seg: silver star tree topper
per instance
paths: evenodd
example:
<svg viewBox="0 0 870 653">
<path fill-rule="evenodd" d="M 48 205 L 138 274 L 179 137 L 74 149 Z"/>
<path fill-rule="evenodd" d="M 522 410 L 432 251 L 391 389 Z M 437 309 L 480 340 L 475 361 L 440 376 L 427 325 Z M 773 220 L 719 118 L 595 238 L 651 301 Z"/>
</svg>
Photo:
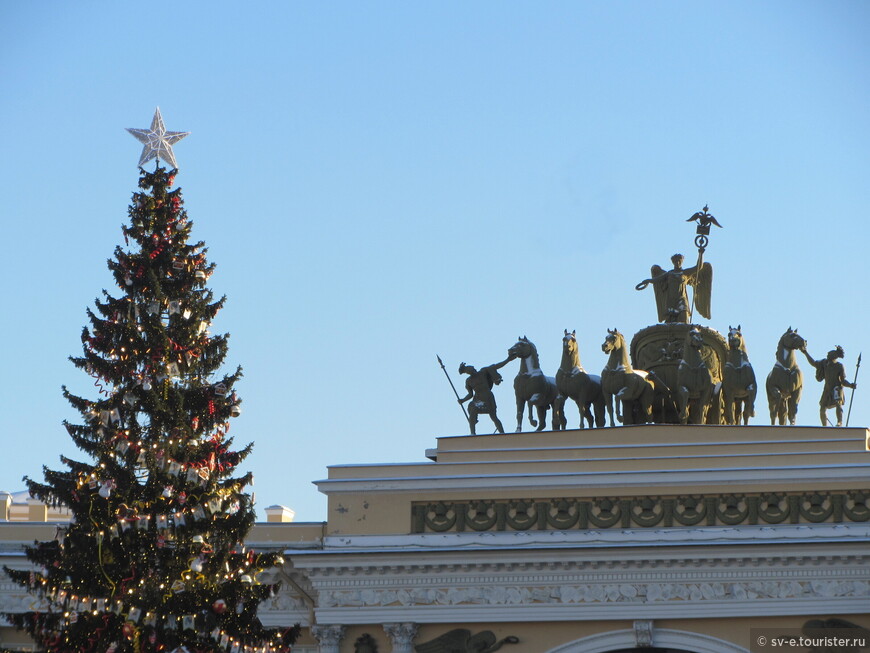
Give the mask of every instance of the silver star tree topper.
<svg viewBox="0 0 870 653">
<path fill-rule="evenodd" d="M 144 144 L 138 165 L 142 166 L 152 158 L 161 158 L 174 168 L 178 167 L 172 148 L 173 145 L 188 135 L 190 132 L 172 132 L 166 131 L 160 111 L 157 106 L 150 129 L 141 129 L 127 128 L 127 131 Z"/>
</svg>

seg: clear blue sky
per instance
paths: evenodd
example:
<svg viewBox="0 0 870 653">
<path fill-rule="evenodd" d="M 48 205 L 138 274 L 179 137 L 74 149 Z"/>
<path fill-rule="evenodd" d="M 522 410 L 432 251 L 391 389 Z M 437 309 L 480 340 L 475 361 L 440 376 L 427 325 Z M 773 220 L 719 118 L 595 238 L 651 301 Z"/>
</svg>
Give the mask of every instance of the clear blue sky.
<svg viewBox="0 0 870 653">
<path fill-rule="evenodd" d="M 863 2 L 577 2 L 301 3 L 230 3 L 6 2 L 0 5 L 0 124 L 4 125 L 0 166 L 4 224 L 2 353 L 0 490 L 19 491 L 23 474 L 40 477 L 42 463 L 58 469 L 58 454 L 78 455 L 60 421 L 77 416 L 61 397 L 61 384 L 91 396 L 97 390 L 66 358 L 79 353 L 86 308 L 112 280 L 104 262 L 121 241 L 141 147 L 123 128 L 148 126 L 158 104 L 169 130 L 192 132 L 175 149 L 188 213 L 218 266 L 210 286 L 230 298 L 214 329 L 232 333 L 228 366 L 243 365 L 243 415 L 232 423 L 237 442 L 257 442 L 245 466 L 255 472 L 258 507 L 288 504 L 302 521 L 326 519 L 326 499 L 311 485 L 331 464 L 418 461 L 438 437 L 468 430 L 434 355 L 440 353 L 458 386 L 460 360 L 479 365 L 499 361 L 520 334 L 537 343 L 545 373 L 556 373 L 563 329 L 577 329 L 583 365 L 596 373 L 606 363 L 600 347 L 609 326 L 629 335 L 656 321 L 652 293 L 633 290 L 654 262 L 665 266 L 676 250 L 694 258 L 693 227 L 684 221 L 707 202 L 721 223 L 706 253 L 715 271 L 711 327 L 722 331 L 740 322 L 759 378 L 771 369 L 777 339 L 788 326 L 798 327 L 816 358 L 840 343 L 851 379 L 860 350 L 870 368 L 868 273 L 870 146 L 870 4 Z M 816 425 L 821 387 L 804 361 L 806 384 L 798 424 Z M 870 427 L 870 370 L 863 369 L 850 424 Z M 514 425 L 513 362 L 496 394 L 504 424 Z M 769 424 L 766 400 L 760 396 L 755 424 Z"/>
</svg>

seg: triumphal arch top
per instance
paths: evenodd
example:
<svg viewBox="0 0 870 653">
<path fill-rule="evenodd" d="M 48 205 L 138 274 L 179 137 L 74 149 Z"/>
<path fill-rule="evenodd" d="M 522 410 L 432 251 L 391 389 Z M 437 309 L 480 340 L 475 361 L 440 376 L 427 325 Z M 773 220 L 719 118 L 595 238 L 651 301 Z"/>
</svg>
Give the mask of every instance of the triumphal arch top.
<svg viewBox="0 0 870 653">
<path fill-rule="evenodd" d="M 283 551 L 284 565 L 274 573 L 282 590 L 261 606 L 260 616 L 267 625 L 302 624 L 303 634 L 293 651 L 329 653 L 612 653 L 643 649 L 652 653 L 740 653 L 767 651 L 773 637 L 835 631 L 849 637 L 870 630 L 870 430 L 844 426 L 774 426 L 749 422 L 766 394 L 772 421 L 788 425 L 795 394 L 795 353 L 803 353 L 826 381 L 820 412 L 845 406 L 844 387 L 853 387 L 836 369 L 838 356 L 815 362 L 791 327 L 784 335 L 760 394 L 738 326 L 725 335 L 692 323 L 693 313 L 709 315 L 713 268 L 703 259 L 710 227 L 719 227 L 706 208 L 690 218 L 697 226 L 698 261 L 688 268 L 675 256 L 670 270 L 654 266 L 638 290 L 654 289 L 658 321 L 627 338 L 615 328 L 608 330 L 603 347 L 611 359 L 601 375 L 586 374 L 577 359 L 575 334 L 563 331 L 564 365 L 551 381 L 540 371 L 532 341 L 521 336 L 502 362 L 478 368 L 463 363 L 467 395 L 456 397 L 467 411 L 469 434 L 440 438 L 415 462 L 333 466 L 316 485 L 327 496 L 327 520 L 322 523 L 262 523 L 251 532 L 250 547 Z M 514 383 L 520 420 L 537 409 L 539 431 L 507 433 L 496 418 L 497 435 L 474 435 L 479 415 L 496 417 L 492 389 L 511 360 L 521 365 Z M 3 563 L 25 568 L 20 543 L 51 539 L 52 523 L 0 524 Z M 7 582 L 0 587 L 0 611 L 31 611 L 31 599 Z M 564 408 L 569 399 L 581 408 L 581 429 L 567 427 Z M 27 646 L 9 628 L 0 628 L 0 645 Z"/>
</svg>

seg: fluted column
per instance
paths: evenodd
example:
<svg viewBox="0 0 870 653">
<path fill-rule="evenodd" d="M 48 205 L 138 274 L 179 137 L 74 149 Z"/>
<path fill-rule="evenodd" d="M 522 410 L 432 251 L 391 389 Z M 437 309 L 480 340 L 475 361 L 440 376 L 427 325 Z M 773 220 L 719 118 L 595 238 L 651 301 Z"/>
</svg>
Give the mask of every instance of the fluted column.
<svg viewBox="0 0 870 653">
<path fill-rule="evenodd" d="M 418 629 L 418 625 L 414 623 L 390 623 L 383 626 L 383 627 L 392 644 L 392 653 L 414 653 L 413 646 L 413 641 L 416 635 Z"/>
<path fill-rule="evenodd" d="M 345 627 L 341 625 L 315 625 L 310 628 L 313 635 L 317 640 L 319 645 L 318 649 L 319 653 L 340 653 L 340 643 L 344 635 Z"/>
</svg>

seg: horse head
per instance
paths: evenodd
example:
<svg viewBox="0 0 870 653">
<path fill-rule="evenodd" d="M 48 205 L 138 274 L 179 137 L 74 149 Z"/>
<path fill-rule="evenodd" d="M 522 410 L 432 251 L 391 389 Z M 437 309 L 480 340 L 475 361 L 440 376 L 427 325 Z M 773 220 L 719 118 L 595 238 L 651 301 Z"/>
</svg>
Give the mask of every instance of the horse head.
<svg viewBox="0 0 870 653">
<path fill-rule="evenodd" d="M 532 355 L 536 350 L 534 344 L 530 342 L 526 336 L 521 336 L 514 345 L 509 348 L 508 353 L 511 358 L 518 358 L 525 359 Z"/>
<path fill-rule="evenodd" d="M 604 343 L 602 345 L 602 351 L 605 353 L 609 353 L 625 348 L 625 341 L 623 335 L 616 329 L 607 329 L 608 334 L 605 339 Z"/>
<path fill-rule="evenodd" d="M 570 333 L 564 330 L 563 345 L 563 352 L 567 351 L 571 353 L 576 352 L 578 348 L 576 338 L 576 330 L 574 330 Z"/>
<path fill-rule="evenodd" d="M 790 326 L 787 331 L 781 336 L 779 343 L 779 348 L 787 350 L 802 350 L 806 347 L 807 342 L 803 337 L 798 334 L 797 329 L 792 329 Z"/>
<path fill-rule="evenodd" d="M 686 337 L 686 344 L 693 349 L 700 350 L 704 344 L 703 340 L 703 336 L 700 330 L 696 328 L 692 328 L 687 332 Z"/>
<path fill-rule="evenodd" d="M 745 342 L 742 335 L 741 326 L 739 324 L 736 328 L 729 325 L 728 338 L 728 342 L 730 350 L 736 350 L 744 352 L 746 351 Z"/>
</svg>

